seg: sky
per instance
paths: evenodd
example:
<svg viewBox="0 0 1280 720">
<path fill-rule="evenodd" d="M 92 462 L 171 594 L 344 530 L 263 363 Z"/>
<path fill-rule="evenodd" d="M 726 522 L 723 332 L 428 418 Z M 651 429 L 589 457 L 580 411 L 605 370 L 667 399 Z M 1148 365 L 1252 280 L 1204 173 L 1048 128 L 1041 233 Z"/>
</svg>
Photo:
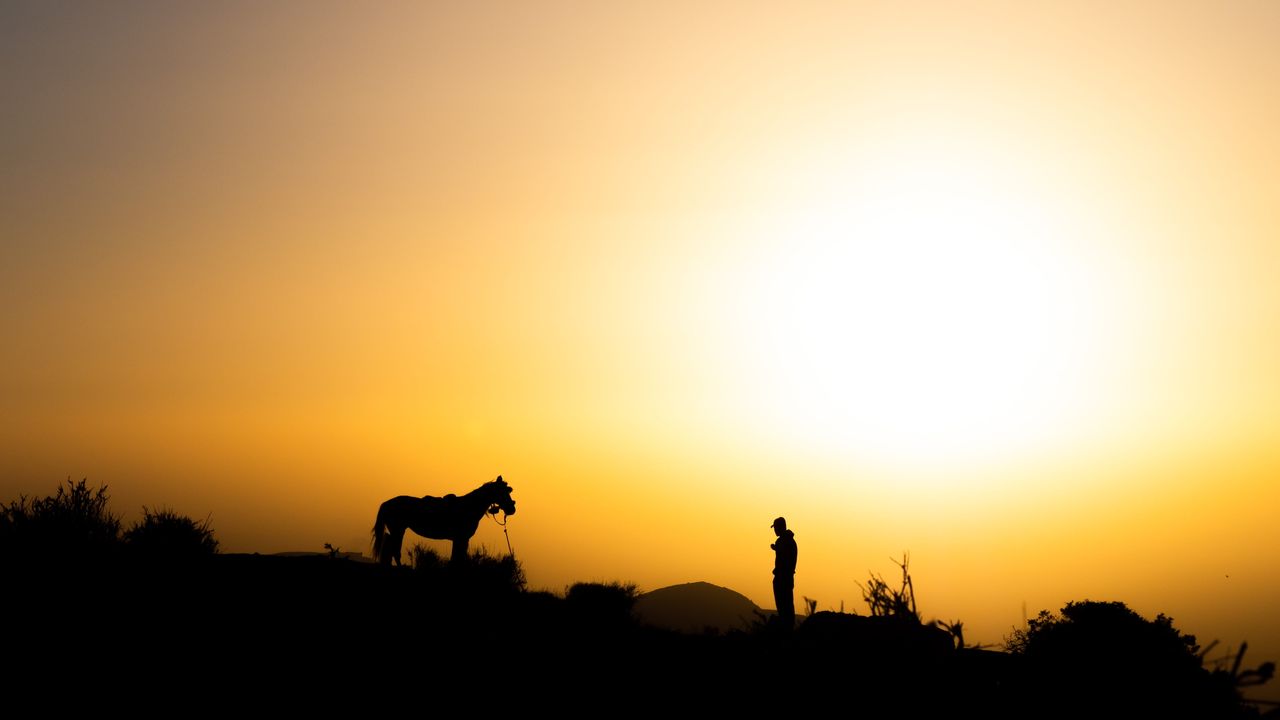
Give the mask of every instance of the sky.
<svg viewBox="0 0 1280 720">
<path fill-rule="evenodd" d="M 105 485 L 126 522 L 157 505 L 211 521 L 225 552 L 366 550 L 377 505 L 395 495 L 461 494 L 501 474 L 516 490 L 508 536 L 534 587 L 562 590 L 572 581 L 625 580 L 649 589 L 698 579 L 730 587 L 771 608 L 772 519 L 786 515 L 800 546 L 796 593 L 825 609 L 865 610 L 857 584 L 907 551 L 922 615 L 965 622 L 967 639 L 996 644 L 1026 616 L 1078 599 L 1117 600 L 1225 647 L 1249 640 L 1252 660 L 1280 659 L 1280 522 L 1280 134 L 1280 5 L 1269 2 L 808 2 L 142 3 L 4 2 L 0 20 L 0 495 L 48 495 L 68 477 Z M 486 522 L 473 542 L 505 552 L 501 529 Z"/>
</svg>

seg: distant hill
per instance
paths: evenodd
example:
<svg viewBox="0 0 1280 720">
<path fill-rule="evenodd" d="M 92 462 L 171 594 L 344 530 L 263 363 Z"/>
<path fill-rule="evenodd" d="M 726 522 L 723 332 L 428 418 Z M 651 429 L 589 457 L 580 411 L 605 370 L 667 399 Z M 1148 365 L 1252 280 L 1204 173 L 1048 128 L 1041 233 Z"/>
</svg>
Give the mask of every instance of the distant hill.
<svg viewBox="0 0 1280 720">
<path fill-rule="evenodd" d="M 338 551 L 336 556 L 328 552 L 291 551 L 287 552 L 271 553 L 272 557 L 335 557 L 359 562 L 374 563 L 374 558 L 364 556 L 361 552 L 357 551 L 346 552 L 342 551 Z"/>
<path fill-rule="evenodd" d="M 721 632 L 746 629 L 756 618 L 761 609 L 743 595 L 730 589 L 705 582 L 695 582 L 666 587 L 646 593 L 637 598 L 633 610 L 641 621 L 654 626 L 689 633 L 702 633 L 709 629 Z"/>
</svg>

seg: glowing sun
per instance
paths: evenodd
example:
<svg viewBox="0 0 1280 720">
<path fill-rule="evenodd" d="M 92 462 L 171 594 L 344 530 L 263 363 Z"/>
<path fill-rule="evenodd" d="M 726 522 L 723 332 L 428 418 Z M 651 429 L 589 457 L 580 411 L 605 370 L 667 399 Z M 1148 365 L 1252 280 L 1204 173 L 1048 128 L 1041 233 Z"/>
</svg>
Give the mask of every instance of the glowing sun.
<svg viewBox="0 0 1280 720">
<path fill-rule="evenodd" d="M 1101 276 L 1085 261 L 1075 240 L 1088 226 L 1055 195 L 1017 172 L 1017 164 L 950 148 L 943 154 L 917 147 L 910 152 L 891 153 L 856 173 L 811 172 L 798 200 L 773 207 L 753 229 L 748 252 L 740 255 L 727 312 L 736 314 L 732 340 L 744 370 L 741 390 L 773 433 L 814 446 L 900 466 L 935 467 L 1001 459 L 1037 450 L 1072 433 L 1088 420 L 1107 333 L 1100 301 Z"/>
</svg>

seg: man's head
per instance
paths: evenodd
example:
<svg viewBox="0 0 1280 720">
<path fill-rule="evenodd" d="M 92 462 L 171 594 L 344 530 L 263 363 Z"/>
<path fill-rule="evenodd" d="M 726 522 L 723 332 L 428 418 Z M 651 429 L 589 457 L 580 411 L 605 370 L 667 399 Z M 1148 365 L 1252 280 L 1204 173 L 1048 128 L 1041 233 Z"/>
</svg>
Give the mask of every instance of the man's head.
<svg viewBox="0 0 1280 720">
<path fill-rule="evenodd" d="M 781 517 L 777 517 L 773 522 L 772 526 L 776 535 L 781 536 L 782 533 L 786 531 L 787 527 L 785 518 Z"/>
</svg>

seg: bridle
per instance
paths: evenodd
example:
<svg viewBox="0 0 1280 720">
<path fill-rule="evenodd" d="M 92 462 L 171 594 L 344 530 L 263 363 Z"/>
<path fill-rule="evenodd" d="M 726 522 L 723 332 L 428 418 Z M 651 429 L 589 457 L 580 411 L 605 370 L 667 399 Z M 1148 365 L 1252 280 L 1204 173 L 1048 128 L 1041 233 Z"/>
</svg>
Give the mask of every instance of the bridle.
<svg viewBox="0 0 1280 720">
<path fill-rule="evenodd" d="M 491 518 L 497 525 L 503 528 L 504 537 L 508 546 L 509 555 L 514 556 L 507 529 L 508 513 L 497 503 L 492 503 L 486 511 L 487 516 Z M 498 512 L 502 512 L 502 520 L 498 519 Z"/>
</svg>

